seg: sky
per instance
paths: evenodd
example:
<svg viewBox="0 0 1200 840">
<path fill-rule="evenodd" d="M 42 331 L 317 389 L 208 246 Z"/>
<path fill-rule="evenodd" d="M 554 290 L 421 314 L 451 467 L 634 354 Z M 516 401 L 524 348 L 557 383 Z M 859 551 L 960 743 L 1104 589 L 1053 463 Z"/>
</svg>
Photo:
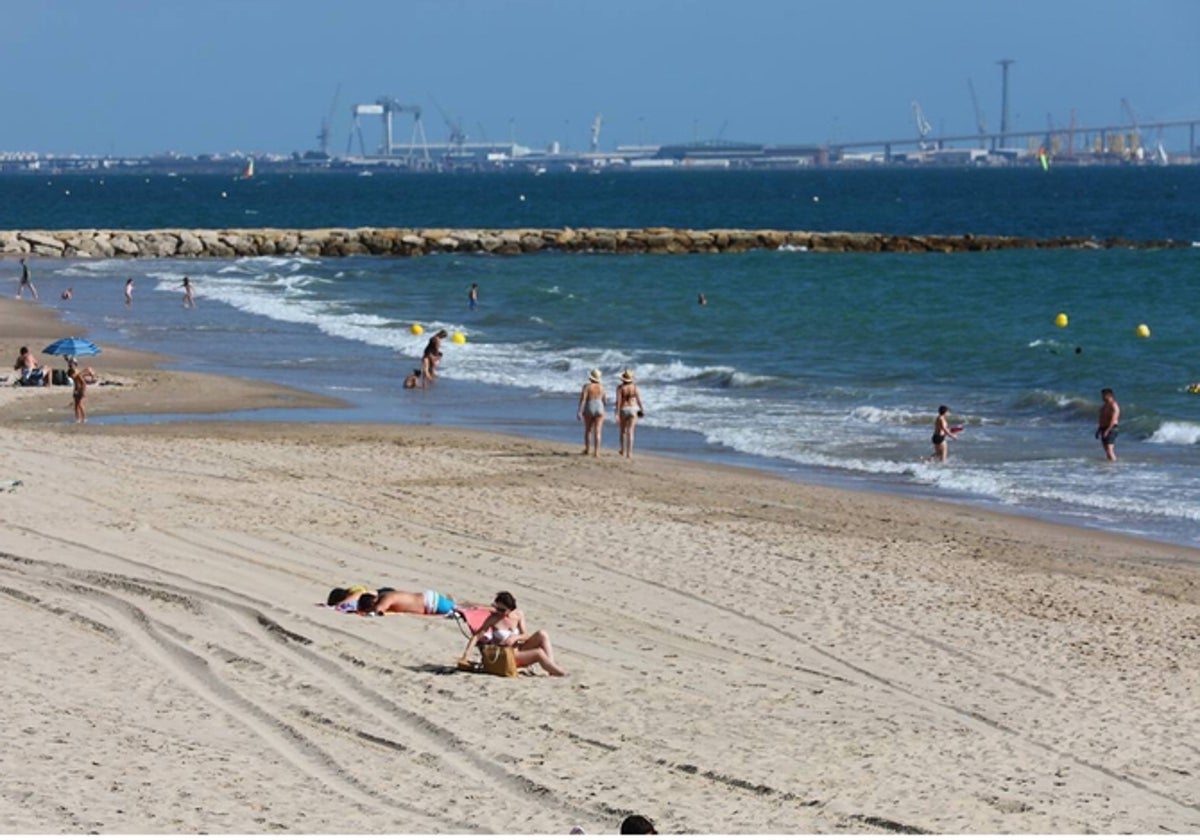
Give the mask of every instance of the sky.
<svg viewBox="0 0 1200 840">
<path fill-rule="evenodd" d="M 0 0 L 4 34 L 0 57 L 0 152 L 30 151 L 42 154 L 289 153 L 315 149 L 321 121 L 330 119 L 333 153 L 346 153 L 353 105 L 388 96 L 422 108 L 427 139 L 444 143 L 454 122 L 473 140 L 515 141 L 533 148 L 587 149 L 592 121 L 603 113 L 599 146 L 717 140 L 804 144 L 915 137 L 912 101 L 917 101 L 935 133 L 973 133 L 976 123 L 967 80 L 972 81 L 989 130 L 1000 128 L 1000 59 L 1010 59 L 1010 130 L 1035 130 L 1068 124 L 1074 108 L 1080 125 L 1124 123 L 1123 97 L 1140 121 L 1200 118 L 1200 2 L 1193 0 L 706 0 Z M 382 140 L 378 118 L 363 120 L 368 150 Z M 397 116 L 394 131 L 400 143 L 412 137 L 412 120 Z"/>
</svg>

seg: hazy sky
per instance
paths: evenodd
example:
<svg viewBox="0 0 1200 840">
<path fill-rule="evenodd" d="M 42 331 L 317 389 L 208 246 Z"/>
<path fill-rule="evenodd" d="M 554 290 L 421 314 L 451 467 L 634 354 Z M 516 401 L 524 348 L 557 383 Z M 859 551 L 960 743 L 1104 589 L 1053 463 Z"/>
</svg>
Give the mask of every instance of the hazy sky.
<svg viewBox="0 0 1200 840">
<path fill-rule="evenodd" d="M 107 153 L 292 152 L 315 148 L 321 120 L 333 110 L 332 151 L 344 153 L 351 126 L 350 106 L 388 95 L 422 107 L 428 139 L 445 141 L 448 131 L 438 105 L 473 139 L 515 140 L 539 148 L 556 139 L 569 149 L 585 149 L 594 115 L 605 115 L 599 145 L 710 139 L 810 143 L 915 135 L 911 102 L 917 99 L 935 132 L 970 133 L 976 124 L 966 80 L 972 79 L 990 129 L 1000 125 L 1000 70 L 995 60 L 1010 57 L 1010 129 L 1043 129 L 1049 113 L 1062 126 L 1075 108 L 1081 125 L 1122 122 L 1121 98 L 1127 99 L 1141 120 L 1200 118 L 1200 1 L 1186 0 L 611 0 L 0 0 L 5 39 L 0 54 L 0 151 Z M 368 147 L 381 139 L 374 119 L 366 126 Z M 407 142 L 412 123 L 400 118 L 395 133 Z"/>
</svg>

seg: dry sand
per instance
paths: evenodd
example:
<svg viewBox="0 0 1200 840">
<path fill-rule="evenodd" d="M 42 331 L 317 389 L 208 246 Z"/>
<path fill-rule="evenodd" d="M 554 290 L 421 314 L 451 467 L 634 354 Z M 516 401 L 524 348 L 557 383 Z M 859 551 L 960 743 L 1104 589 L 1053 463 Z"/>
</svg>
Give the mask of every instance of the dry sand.
<svg viewBox="0 0 1200 840">
<path fill-rule="evenodd" d="M 1200 832 L 1200 553 L 939 503 L 806 487 L 755 473 L 650 457 L 582 459 L 572 447 L 447 429 L 203 422 L 104 427 L 70 425 L 66 395 L 50 412 L 21 410 L 42 395 L 0 396 L 0 478 L 22 481 L 0 498 L 0 697 L 6 741 L 0 755 L 0 824 L 9 832 L 561 833 L 578 823 L 590 833 L 614 833 L 623 814 L 638 810 L 669 832 Z M 472 601 L 511 589 L 534 626 L 549 629 L 568 677 L 503 679 L 453 670 L 465 640 L 451 620 L 409 616 L 358 618 L 316 606 L 330 587 L 350 583 L 441 590 Z M 165 389 L 146 360 L 128 359 L 110 399 L 146 400 L 188 386 L 188 374 Z M 279 390 L 247 384 L 236 400 L 251 404 Z"/>
</svg>

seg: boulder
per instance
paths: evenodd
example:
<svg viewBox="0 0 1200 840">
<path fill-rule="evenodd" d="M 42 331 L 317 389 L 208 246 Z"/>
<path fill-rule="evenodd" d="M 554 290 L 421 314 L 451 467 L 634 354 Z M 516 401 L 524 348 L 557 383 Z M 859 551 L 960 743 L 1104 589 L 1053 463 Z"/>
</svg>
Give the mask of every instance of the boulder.
<svg viewBox="0 0 1200 840">
<path fill-rule="evenodd" d="M 25 240 L 33 248 L 41 247 L 44 251 L 37 251 L 37 253 L 43 253 L 47 250 L 52 251 L 56 250 L 60 252 L 64 250 L 65 244 L 58 236 L 40 231 L 23 231 L 19 233 L 19 237 Z"/>
<path fill-rule="evenodd" d="M 179 238 L 168 232 L 152 232 L 145 233 L 139 244 L 140 252 L 142 256 L 159 257 L 169 257 L 177 254 L 179 243 Z"/>
<path fill-rule="evenodd" d="M 111 246 L 116 256 L 138 256 L 141 251 L 140 247 L 133 240 L 130 236 L 122 232 L 114 236 L 111 241 Z"/>
<path fill-rule="evenodd" d="M 176 253 L 181 256 L 198 256 L 203 254 L 205 250 L 204 245 L 200 238 L 193 233 L 188 231 L 179 231 L 179 243 Z"/>
</svg>

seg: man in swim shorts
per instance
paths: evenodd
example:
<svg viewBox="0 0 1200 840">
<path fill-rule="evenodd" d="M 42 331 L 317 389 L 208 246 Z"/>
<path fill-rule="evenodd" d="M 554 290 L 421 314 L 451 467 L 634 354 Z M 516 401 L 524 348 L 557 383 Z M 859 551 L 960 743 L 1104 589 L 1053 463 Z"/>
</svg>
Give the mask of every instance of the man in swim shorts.
<svg viewBox="0 0 1200 840">
<path fill-rule="evenodd" d="M 1101 441 L 1106 456 L 1109 461 L 1116 461 L 1117 457 L 1115 453 L 1114 445 L 1118 435 L 1118 426 L 1120 415 L 1120 408 L 1111 388 L 1105 388 L 1100 391 L 1103 402 L 1099 412 L 1098 425 L 1095 437 Z"/>
<path fill-rule="evenodd" d="M 421 593 L 398 591 L 381 592 L 376 598 L 367 593 L 359 597 L 357 611 L 362 614 L 404 613 L 430 615 L 447 615 L 455 609 L 453 598 L 432 590 L 428 590 Z"/>
<path fill-rule="evenodd" d="M 957 440 L 956 436 L 950 430 L 947 417 L 949 409 L 946 405 L 939 406 L 931 441 L 935 449 L 929 460 L 944 462 L 948 459 L 948 449 L 947 438 Z"/>
</svg>

